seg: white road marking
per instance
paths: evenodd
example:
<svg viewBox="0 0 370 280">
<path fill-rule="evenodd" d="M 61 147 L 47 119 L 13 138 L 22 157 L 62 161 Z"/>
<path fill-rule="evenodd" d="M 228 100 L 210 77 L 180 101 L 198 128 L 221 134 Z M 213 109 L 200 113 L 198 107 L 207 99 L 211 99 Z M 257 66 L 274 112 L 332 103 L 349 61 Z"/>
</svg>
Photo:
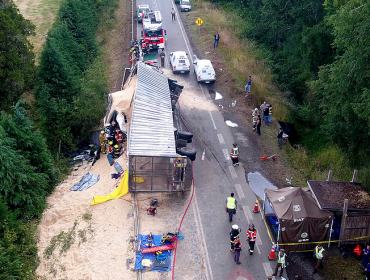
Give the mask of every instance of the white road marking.
<svg viewBox="0 0 370 280">
<path fill-rule="evenodd" d="M 211 112 L 209 112 L 213 125 L 215 130 L 217 130 L 217 127 L 216 126 L 213 118 Z"/>
<path fill-rule="evenodd" d="M 229 170 L 233 179 L 236 179 L 237 178 L 237 174 L 236 174 L 234 166 L 229 166 Z"/>
<path fill-rule="evenodd" d="M 258 238 L 257 240 L 256 238 L 255 247 L 256 247 L 259 254 L 261 254 L 261 252 L 258 244 L 257 243 Z"/>
<path fill-rule="evenodd" d="M 271 266 L 269 262 L 265 262 L 264 264 L 263 262 L 263 267 L 266 274 L 266 276 L 271 276 L 273 274 Z"/>
<path fill-rule="evenodd" d="M 240 184 L 236 184 L 235 187 L 238 194 L 238 196 L 241 200 L 241 198 L 245 198 L 245 197 L 244 193 Z"/>
<path fill-rule="evenodd" d="M 253 220 L 253 215 L 252 214 L 249 206 L 246 206 L 246 210 L 249 218 L 251 219 L 249 220 Z"/>
<path fill-rule="evenodd" d="M 225 159 L 229 161 L 230 159 L 230 157 L 228 149 L 222 149 L 222 150 L 224 154 Z M 235 170 L 234 171 L 235 173 Z"/>
<path fill-rule="evenodd" d="M 222 134 L 217 134 L 220 144 L 225 144 L 225 141 Z"/>
<path fill-rule="evenodd" d="M 244 214 L 245 214 L 248 224 L 250 223 L 250 222 L 247 212 L 247 206 L 242 206 Z"/>
<path fill-rule="evenodd" d="M 262 245 L 262 243 L 261 238 L 257 238 L 256 240 L 256 244 L 259 245 L 263 246 Z"/>
<path fill-rule="evenodd" d="M 198 206 L 196 196 L 195 189 L 194 191 L 194 195 L 192 203 L 195 223 L 196 223 L 196 227 L 201 240 L 201 245 L 203 248 L 204 253 L 205 251 L 205 264 L 206 268 L 205 270 L 206 274 L 206 278 L 210 280 L 213 280 L 213 276 L 210 262 L 207 248 L 205 236 L 201 220 Z"/>
</svg>

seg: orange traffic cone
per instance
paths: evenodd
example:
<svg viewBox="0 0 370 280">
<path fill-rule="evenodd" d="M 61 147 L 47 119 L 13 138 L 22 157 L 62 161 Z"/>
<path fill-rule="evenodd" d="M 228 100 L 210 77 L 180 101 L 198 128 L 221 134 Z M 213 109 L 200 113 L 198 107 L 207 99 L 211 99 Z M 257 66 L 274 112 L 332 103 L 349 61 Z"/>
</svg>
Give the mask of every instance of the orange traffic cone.
<svg viewBox="0 0 370 280">
<path fill-rule="evenodd" d="M 258 200 L 256 197 L 256 200 L 253 212 L 256 213 L 258 213 L 259 212 L 258 207 Z"/>
<path fill-rule="evenodd" d="M 276 245 L 272 244 L 272 247 L 269 257 L 267 258 L 271 261 L 275 259 L 275 246 Z"/>
</svg>

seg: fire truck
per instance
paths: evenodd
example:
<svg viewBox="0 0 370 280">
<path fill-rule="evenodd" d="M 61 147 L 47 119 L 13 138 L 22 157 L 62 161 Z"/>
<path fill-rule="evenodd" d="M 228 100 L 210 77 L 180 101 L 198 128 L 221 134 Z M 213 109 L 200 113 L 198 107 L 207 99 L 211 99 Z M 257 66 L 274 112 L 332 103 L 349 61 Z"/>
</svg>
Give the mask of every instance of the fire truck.
<svg viewBox="0 0 370 280">
<path fill-rule="evenodd" d="M 163 30 L 162 23 L 162 19 L 160 11 L 147 12 L 143 11 L 142 16 L 142 21 L 143 29 L 141 33 L 143 38 L 141 47 L 143 51 L 149 52 L 154 49 L 164 49 L 165 41 L 164 35 L 166 35 L 166 30 Z"/>
</svg>

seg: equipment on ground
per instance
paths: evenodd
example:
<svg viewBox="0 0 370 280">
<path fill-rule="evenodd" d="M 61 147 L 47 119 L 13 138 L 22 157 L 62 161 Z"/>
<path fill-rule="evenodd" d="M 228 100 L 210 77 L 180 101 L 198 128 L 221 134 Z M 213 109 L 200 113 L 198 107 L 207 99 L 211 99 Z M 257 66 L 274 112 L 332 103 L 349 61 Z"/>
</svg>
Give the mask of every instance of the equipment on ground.
<svg viewBox="0 0 370 280">
<path fill-rule="evenodd" d="M 147 210 L 147 214 L 149 215 L 153 215 L 153 216 L 157 214 L 157 209 L 156 209 L 158 206 L 158 200 L 156 198 L 152 198 L 150 201 L 150 206 Z"/>
<path fill-rule="evenodd" d="M 159 251 L 164 251 L 169 250 L 176 249 L 176 245 L 174 244 L 171 244 L 167 245 L 159 246 L 143 249 L 142 248 L 141 253 L 145 254 L 146 253 L 151 253 Z"/>
<path fill-rule="evenodd" d="M 256 213 L 258 213 L 259 212 L 258 207 L 258 200 L 256 197 L 256 200 L 253 212 Z"/>
<path fill-rule="evenodd" d="M 274 162 L 276 158 L 275 157 L 277 154 L 278 153 L 274 154 L 268 157 L 264 156 L 260 158 L 263 160 L 267 160 L 272 159 Z"/>
</svg>

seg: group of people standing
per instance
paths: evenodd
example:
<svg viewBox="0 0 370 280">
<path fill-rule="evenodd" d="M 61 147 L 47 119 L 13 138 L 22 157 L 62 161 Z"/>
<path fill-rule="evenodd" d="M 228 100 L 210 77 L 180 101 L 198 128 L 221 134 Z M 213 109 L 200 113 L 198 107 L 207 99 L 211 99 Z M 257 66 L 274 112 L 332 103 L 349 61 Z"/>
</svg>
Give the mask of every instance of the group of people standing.
<svg viewBox="0 0 370 280">
<path fill-rule="evenodd" d="M 240 259 L 240 255 L 242 248 L 242 244 L 240 240 L 240 236 L 241 230 L 237 224 L 234 224 L 231 229 L 230 232 L 230 238 L 231 246 L 230 250 L 234 253 L 234 260 L 237 264 L 241 264 Z M 257 234 L 257 230 L 255 228 L 254 224 L 250 224 L 248 229 L 246 233 L 247 237 L 247 240 L 249 244 L 249 255 L 253 255 L 254 251 L 254 247 L 256 239 Z"/>
<path fill-rule="evenodd" d="M 273 108 L 271 104 L 266 104 L 266 102 L 265 102 L 260 106 L 260 110 L 257 108 L 255 108 L 252 112 L 253 132 L 257 131 L 257 132 L 260 136 L 261 134 L 260 130 L 262 121 L 261 118 L 261 112 L 263 115 L 263 120 L 264 120 L 266 125 L 267 125 L 272 122 L 272 118 Z"/>
<path fill-rule="evenodd" d="M 99 135 L 101 153 L 107 154 L 107 153 L 111 154 L 113 158 L 118 158 L 121 154 L 122 145 L 120 144 L 123 142 L 124 138 L 124 134 L 118 129 L 116 129 L 116 125 L 114 120 L 108 130 L 102 130 L 100 136 Z"/>
</svg>

